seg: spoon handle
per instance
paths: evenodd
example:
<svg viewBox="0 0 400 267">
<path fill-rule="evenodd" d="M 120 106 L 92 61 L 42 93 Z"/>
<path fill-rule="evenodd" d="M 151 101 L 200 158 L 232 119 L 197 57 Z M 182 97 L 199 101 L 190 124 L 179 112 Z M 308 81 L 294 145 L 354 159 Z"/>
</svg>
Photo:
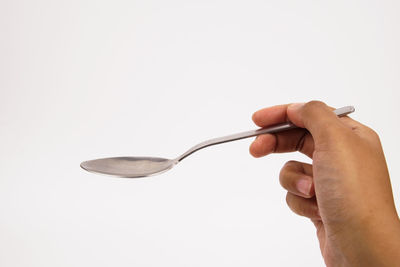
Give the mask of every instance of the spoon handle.
<svg viewBox="0 0 400 267">
<path fill-rule="evenodd" d="M 223 143 L 242 139 L 257 136 L 262 134 L 271 133 L 275 133 L 293 129 L 298 128 L 298 127 L 290 122 L 279 124 L 266 128 L 262 128 L 254 130 L 242 132 L 234 134 L 212 139 L 205 141 L 194 146 L 177 158 L 176 157 L 175 162 L 178 162 L 185 158 L 191 154 L 203 148 L 214 145 Z M 347 106 L 334 110 L 335 114 L 340 117 L 345 116 L 355 111 L 355 108 L 352 106 Z"/>
</svg>

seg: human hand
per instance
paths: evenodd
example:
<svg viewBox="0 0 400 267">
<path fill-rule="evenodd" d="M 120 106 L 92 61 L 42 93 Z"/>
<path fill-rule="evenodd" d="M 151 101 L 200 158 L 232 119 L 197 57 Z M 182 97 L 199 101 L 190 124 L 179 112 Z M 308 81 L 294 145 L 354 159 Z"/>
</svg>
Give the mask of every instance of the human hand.
<svg viewBox="0 0 400 267">
<path fill-rule="evenodd" d="M 332 111 L 333 109 L 318 101 L 312 101 L 305 104 L 280 105 L 260 110 L 253 114 L 253 121 L 261 128 L 288 121 L 302 128 L 280 133 L 259 135 L 250 147 L 250 153 L 255 157 L 261 157 L 273 153 L 299 151 L 312 158 L 312 165 L 300 162 L 290 161 L 285 164 L 280 173 L 280 183 L 288 191 L 286 200 L 288 205 L 295 213 L 310 218 L 316 227 L 322 255 L 327 266 L 400 266 L 400 222 L 394 204 L 389 175 L 379 137 L 373 130 L 348 117 L 338 118 Z"/>
</svg>

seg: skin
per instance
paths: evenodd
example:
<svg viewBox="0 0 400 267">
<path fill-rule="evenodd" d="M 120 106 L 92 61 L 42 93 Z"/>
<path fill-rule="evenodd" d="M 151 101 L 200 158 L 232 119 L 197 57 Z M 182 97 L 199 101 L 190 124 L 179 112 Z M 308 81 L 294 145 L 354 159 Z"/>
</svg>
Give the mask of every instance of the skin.
<svg viewBox="0 0 400 267">
<path fill-rule="evenodd" d="M 283 105 L 266 108 L 255 112 L 252 118 L 256 125 L 263 127 L 289 121 L 302 128 L 276 134 L 259 135 L 250 146 L 250 153 L 255 157 L 260 157 L 273 153 L 281 153 L 299 151 L 312 159 L 312 165 L 295 161 L 289 161 L 282 168 L 279 177 L 282 187 L 287 190 L 287 204 L 294 213 L 310 218 L 315 226 L 322 255 L 327 266 L 400 266 L 400 221 L 395 208 L 388 170 L 379 137 L 372 129 L 348 117 L 338 118 L 326 104 L 317 100 L 306 103 Z"/>
</svg>

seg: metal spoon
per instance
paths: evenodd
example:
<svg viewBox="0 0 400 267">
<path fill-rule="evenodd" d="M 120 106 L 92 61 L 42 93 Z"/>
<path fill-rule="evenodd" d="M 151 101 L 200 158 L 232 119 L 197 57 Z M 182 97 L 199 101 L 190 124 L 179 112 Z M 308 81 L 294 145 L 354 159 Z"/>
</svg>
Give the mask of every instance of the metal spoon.
<svg viewBox="0 0 400 267">
<path fill-rule="evenodd" d="M 87 171 L 97 173 L 115 176 L 119 177 L 134 178 L 144 177 L 162 173 L 170 169 L 179 162 L 193 153 L 203 148 L 214 145 L 237 140 L 256 136 L 268 133 L 275 133 L 297 128 L 298 127 L 289 122 L 287 123 L 279 124 L 271 127 L 248 131 L 208 140 L 194 146 L 178 157 L 174 159 L 170 159 L 154 157 L 115 157 L 98 159 L 82 162 L 80 166 Z M 355 111 L 354 107 L 350 106 L 347 106 L 334 110 L 335 114 L 340 117 L 351 113 Z"/>
</svg>

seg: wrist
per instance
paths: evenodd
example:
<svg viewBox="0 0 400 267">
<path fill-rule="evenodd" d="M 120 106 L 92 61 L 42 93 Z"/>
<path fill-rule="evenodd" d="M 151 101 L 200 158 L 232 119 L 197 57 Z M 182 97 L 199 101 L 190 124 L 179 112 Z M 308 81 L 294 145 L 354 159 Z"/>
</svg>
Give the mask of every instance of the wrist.
<svg viewBox="0 0 400 267">
<path fill-rule="evenodd" d="M 400 261 L 400 221 L 396 213 L 395 216 L 384 216 L 386 217 L 378 216 L 374 217 L 373 220 L 369 220 L 360 225 L 358 229 L 353 229 L 352 234 L 348 233 L 350 238 L 344 250 L 345 254 L 344 256 L 349 264 L 349 266 L 396 266 Z"/>
</svg>

